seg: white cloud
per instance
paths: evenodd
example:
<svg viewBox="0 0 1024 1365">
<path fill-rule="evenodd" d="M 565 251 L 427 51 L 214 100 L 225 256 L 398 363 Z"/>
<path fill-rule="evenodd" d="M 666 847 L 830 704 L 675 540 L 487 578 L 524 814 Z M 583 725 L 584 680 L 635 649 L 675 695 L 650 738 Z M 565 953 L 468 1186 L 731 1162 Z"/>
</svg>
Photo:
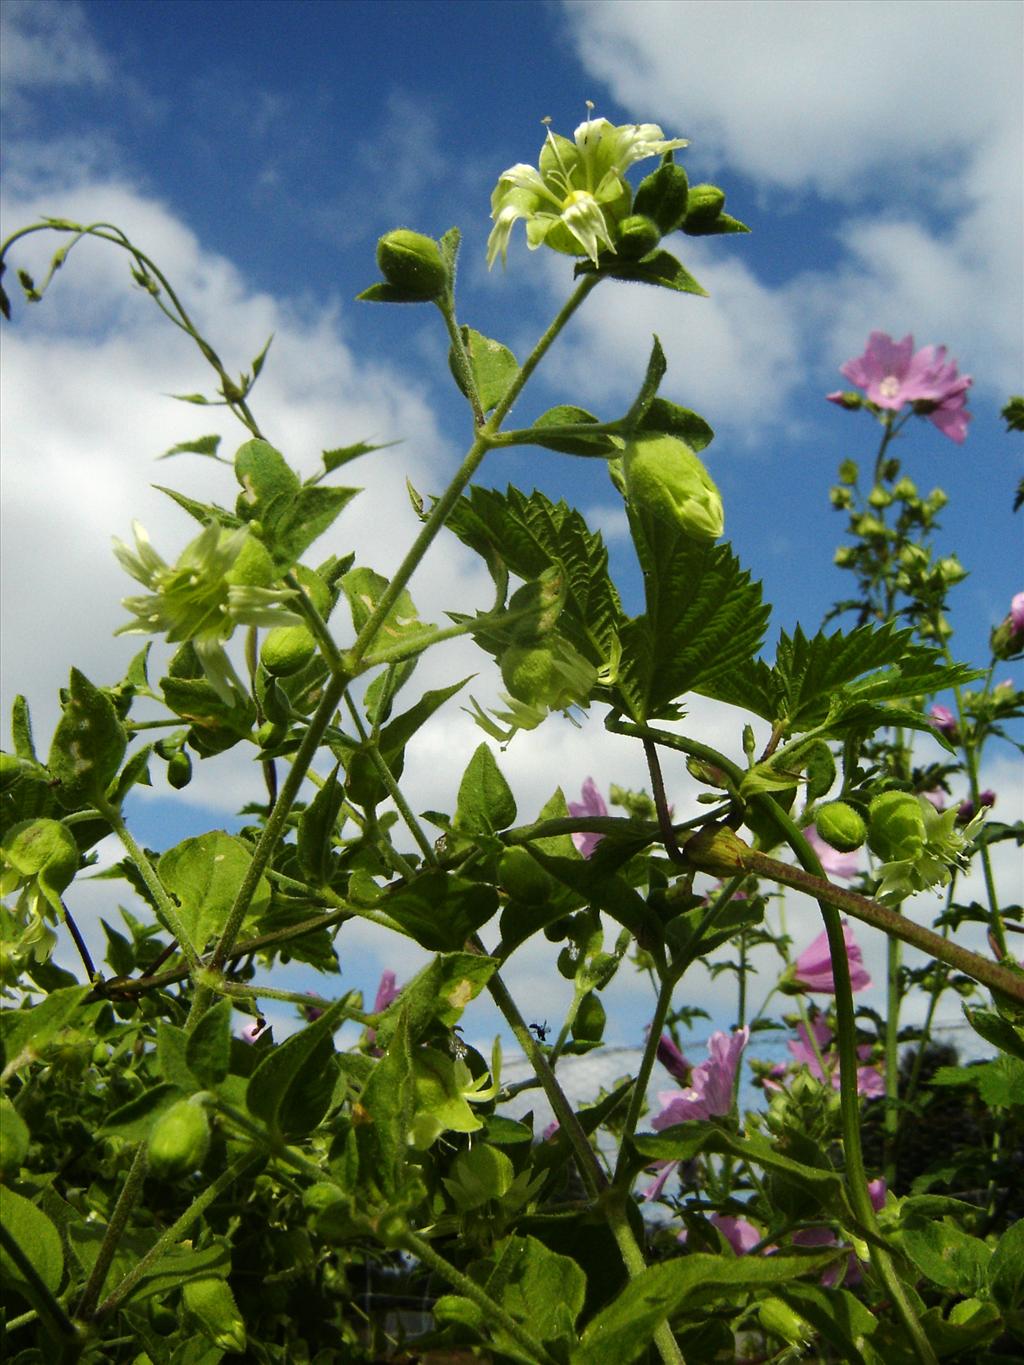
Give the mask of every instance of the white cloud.
<svg viewBox="0 0 1024 1365">
<path fill-rule="evenodd" d="M 95 41 L 81 6 L 72 0 L 8 0 L 0 9 L 0 88 L 4 105 L 17 108 L 25 93 L 34 89 L 64 86 L 105 86 L 112 80 L 113 67 L 109 57 Z"/>
<path fill-rule="evenodd" d="M 975 378 L 1004 396 L 1020 379 L 1024 184 L 1020 154 L 1022 14 L 1019 5 L 978 3 L 847 4 L 711 2 L 662 4 L 639 0 L 569 0 L 564 9 L 582 61 L 635 117 L 660 121 L 669 133 L 689 135 L 693 147 L 683 157 L 728 179 L 729 170 L 749 176 L 763 189 L 763 209 L 779 212 L 778 189 L 793 197 L 789 207 L 812 213 L 815 193 L 845 216 L 834 229 L 843 252 L 837 267 L 818 273 L 809 258 L 807 271 L 783 286 L 766 288 L 739 269 L 719 278 L 695 256 L 695 272 L 716 296 L 725 287 L 724 318 L 738 334 L 723 349 L 714 321 L 710 328 L 710 354 L 726 367 L 696 365 L 702 380 L 711 369 L 711 390 L 749 387 L 755 398 L 766 388 L 777 403 L 786 397 L 771 381 L 786 370 L 796 339 L 808 364 L 818 364 L 823 345 L 840 360 L 857 353 L 870 329 L 913 330 L 921 343 L 945 340 Z M 606 317 L 605 353 L 614 346 L 615 324 Z M 703 318 L 693 331 L 704 341 Z"/>
</svg>

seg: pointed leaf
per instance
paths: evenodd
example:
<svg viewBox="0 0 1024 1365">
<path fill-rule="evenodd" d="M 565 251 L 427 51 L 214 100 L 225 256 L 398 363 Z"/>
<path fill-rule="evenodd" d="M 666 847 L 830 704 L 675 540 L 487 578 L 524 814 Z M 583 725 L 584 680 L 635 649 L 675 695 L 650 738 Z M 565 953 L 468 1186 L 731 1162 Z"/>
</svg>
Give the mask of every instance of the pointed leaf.
<svg viewBox="0 0 1024 1365">
<path fill-rule="evenodd" d="M 163 854 L 158 863 L 158 872 L 163 883 L 179 900 L 179 918 L 192 943 L 201 951 L 221 932 L 239 888 L 252 862 L 252 856 L 242 840 L 223 831 L 211 831 L 183 841 Z M 265 877 L 261 877 L 246 917 L 248 923 L 255 923 L 270 901 L 271 889 Z"/>
<path fill-rule="evenodd" d="M 567 454 L 607 458 L 615 454 L 621 449 L 621 442 L 606 433 L 587 434 L 585 429 L 588 424 L 598 424 L 598 419 L 584 409 L 571 405 L 559 405 L 548 410 L 534 421 L 531 431 L 535 445 Z M 556 428 L 569 427 L 580 427 L 581 431 L 555 436 L 546 436 L 543 430 L 548 427 Z"/>
<path fill-rule="evenodd" d="M 602 262 L 600 273 L 609 277 L 629 282 L 638 282 L 707 297 L 707 292 L 670 252 L 659 248 L 635 262 L 625 262 L 609 267 Z M 577 276 L 594 271 L 594 267 L 585 263 L 577 266 L 575 272 Z"/>
<path fill-rule="evenodd" d="M 493 834 L 514 824 L 517 811 L 512 793 L 488 745 L 483 742 L 473 754 L 463 776 L 459 790 L 454 824 L 461 831 L 472 834 Z"/>
<path fill-rule="evenodd" d="M 469 359 L 482 409 L 485 414 L 491 411 L 500 401 L 519 373 L 519 366 L 513 353 L 498 341 L 489 338 L 470 327 L 464 325 L 461 329 L 462 339 Z M 454 351 L 449 351 L 449 367 L 461 391 L 468 397 L 460 374 L 454 362 Z"/>
<path fill-rule="evenodd" d="M 314 1022 L 270 1050 L 252 1074 L 246 1092 L 246 1104 L 251 1114 L 265 1123 L 272 1133 L 293 1137 L 305 1135 L 320 1123 L 330 1104 L 334 1088 L 335 1070 L 331 1063 L 334 1053 L 333 1034 L 345 1019 L 348 1003 L 344 998 L 333 1004 Z"/>
<path fill-rule="evenodd" d="M 629 430 L 634 429 L 642 420 L 656 397 L 658 388 L 667 368 L 667 362 L 659 338 L 655 335 L 644 379 L 639 392 L 624 421 L 624 426 Z"/>
<path fill-rule="evenodd" d="M 107 789 L 116 775 L 127 746 L 127 736 L 108 695 L 96 687 L 78 670 L 73 668 L 70 675 L 69 696 L 54 734 L 47 765 L 59 785 L 58 794 L 62 804 L 70 808 L 103 802 Z"/>
<path fill-rule="evenodd" d="M 196 1077 L 202 1087 L 212 1088 L 220 1084 L 229 1073 L 233 1007 L 230 999 L 223 999 L 209 1009 L 201 1018 L 188 1038 L 186 1050 L 186 1062 L 189 1069 Z"/>
<path fill-rule="evenodd" d="M 427 949 L 444 952 L 460 950 L 471 935 L 489 921 L 497 911 L 498 899 L 495 888 L 483 883 L 472 882 L 442 871 L 431 871 L 421 875 L 389 896 L 386 903 L 387 913 L 413 938 Z"/>
<path fill-rule="evenodd" d="M 4 1228 L 50 1293 L 55 1295 L 60 1286 L 64 1269 L 64 1254 L 62 1241 L 56 1226 L 47 1214 L 33 1202 L 4 1185 L 0 1185 L 0 1219 Z M 46 1305 L 38 1301 L 36 1288 L 25 1276 L 17 1262 L 11 1257 L 4 1245 L 0 1242 L 0 1282 L 23 1296 L 45 1316 Z"/>
<path fill-rule="evenodd" d="M 218 450 L 221 439 L 219 434 L 209 435 L 191 438 L 170 448 L 157 458 L 161 460 L 183 453 L 195 453 L 205 456 L 219 459 Z"/>
<path fill-rule="evenodd" d="M 334 859 L 334 837 L 337 830 L 337 822 L 345 797 L 344 786 L 337 780 L 341 766 L 339 761 L 313 800 L 299 816 L 297 834 L 297 857 L 303 873 L 315 887 L 329 885 Z"/>
<path fill-rule="evenodd" d="M 375 444 L 363 442 L 359 442 L 349 446 L 322 451 L 322 455 L 325 472 L 330 472 L 364 455 L 399 444 L 400 442 L 394 441 Z"/>
</svg>

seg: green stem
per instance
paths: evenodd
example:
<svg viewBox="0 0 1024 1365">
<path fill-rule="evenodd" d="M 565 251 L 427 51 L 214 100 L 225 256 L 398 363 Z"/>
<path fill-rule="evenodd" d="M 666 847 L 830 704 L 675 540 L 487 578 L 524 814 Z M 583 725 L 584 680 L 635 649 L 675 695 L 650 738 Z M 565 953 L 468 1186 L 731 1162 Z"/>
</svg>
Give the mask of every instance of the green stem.
<svg viewBox="0 0 1024 1365">
<path fill-rule="evenodd" d="M 165 1230 L 154 1244 L 123 1278 L 108 1297 L 99 1306 L 94 1315 L 96 1321 L 104 1319 L 114 1312 L 129 1295 L 155 1262 L 175 1243 L 184 1237 L 193 1223 L 217 1199 L 255 1162 L 263 1159 L 263 1153 L 249 1151 L 238 1158 L 195 1198 L 186 1211 L 169 1227 Z"/>
<path fill-rule="evenodd" d="M 140 1142 L 113 1211 L 95 1262 L 75 1310 L 75 1318 L 86 1323 L 93 1317 L 96 1304 L 108 1274 L 119 1243 L 125 1230 L 132 1211 L 141 1194 L 148 1163 L 146 1145 Z"/>
<path fill-rule="evenodd" d="M 899 977 L 901 962 L 901 941 L 890 935 L 887 942 L 887 1009 L 884 1052 L 885 1103 L 884 1120 L 884 1147 L 883 1168 L 887 1186 L 891 1189 L 895 1182 L 899 1119 L 899 1019 L 901 1000 Z"/>
<path fill-rule="evenodd" d="M 157 906 L 159 913 L 182 950 L 191 972 L 198 972 L 202 965 L 197 951 L 185 930 L 176 906 L 160 880 L 147 855 L 131 834 L 118 809 L 105 803 L 100 809 L 103 818 L 107 820 L 123 844 Z"/>
</svg>

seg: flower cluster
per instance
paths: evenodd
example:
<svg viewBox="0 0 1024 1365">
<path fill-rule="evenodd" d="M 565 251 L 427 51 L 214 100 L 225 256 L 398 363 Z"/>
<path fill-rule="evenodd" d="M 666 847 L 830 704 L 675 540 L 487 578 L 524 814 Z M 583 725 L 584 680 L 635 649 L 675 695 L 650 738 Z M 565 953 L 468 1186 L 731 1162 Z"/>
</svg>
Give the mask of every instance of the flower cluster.
<svg viewBox="0 0 1024 1365">
<path fill-rule="evenodd" d="M 630 211 L 633 194 L 624 174 L 635 162 L 688 145 L 686 139 L 665 139 L 661 128 L 653 123 L 616 126 L 603 118 L 586 120 L 575 129 L 573 142 L 548 130 L 536 167 L 519 162 L 503 172 L 491 197 L 493 228 L 488 239 L 487 256 L 489 268 L 499 256 L 504 263 L 512 227 L 519 218 L 525 221 L 528 247 L 533 250 L 544 244 L 572 256 L 587 256 L 596 264 L 600 250 L 614 251 L 613 229 Z"/>
<path fill-rule="evenodd" d="M 870 335 L 864 354 L 840 366 L 840 372 L 866 394 L 867 402 L 877 410 L 897 412 L 909 402 L 917 414 L 926 417 L 945 435 L 958 444 L 964 441 L 971 416 L 966 410 L 967 392 L 972 383 L 971 377 L 959 375 L 956 361 L 946 361 L 946 347 L 929 345 L 915 352 L 912 334 L 896 342 L 886 333 L 873 331 Z M 838 391 L 827 395 L 828 400 L 849 408 L 860 407 L 863 402 L 859 395 Z"/>
</svg>

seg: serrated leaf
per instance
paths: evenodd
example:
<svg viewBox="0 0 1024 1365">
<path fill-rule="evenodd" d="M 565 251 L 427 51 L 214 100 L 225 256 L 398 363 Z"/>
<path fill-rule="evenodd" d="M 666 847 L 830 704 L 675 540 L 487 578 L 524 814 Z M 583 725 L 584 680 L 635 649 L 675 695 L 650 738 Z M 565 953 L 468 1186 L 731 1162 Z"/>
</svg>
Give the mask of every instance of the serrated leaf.
<svg viewBox="0 0 1024 1365">
<path fill-rule="evenodd" d="M 528 496 L 510 486 L 505 493 L 473 486 L 469 495 L 459 500 L 447 525 L 457 537 L 491 563 L 495 558 L 525 582 L 539 578 L 548 567 L 558 566 L 565 575 L 566 595 L 557 629 L 594 667 L 602 668 L 615 653 L 618 630 L 625 618 L 607 567 L 607 552 L 600 534 L 591 532 L 581 514 L 563 502 L 553 503 L 536 489 Z"/>
<path fill-rule="evenodd" d="M 220 459 L 217 452 L 222 438 L 219 434 L 212 434 L 189 439 L 170 448 L 156 458 L 161 460 L 185 453 L 193 453 L 208 457 Z"/>
<path fill-rule="evenodd" d="M 357 488 L 305 486 L 290 496 L 275 497 L 263 516 L 263 539 L 274 560 L 276 567 L 283 572 L 298 561 L 309 546 L 330 527 L 344 508 L 361 490 Z"/>
<path fill-rule="evenodd" d="M 740 565 L 728 545 L 704 545 L 689 538 L 671 523 L 650 518 L 641 519 L 630 513 L 644 574 L 647 611 L 621 628 L 622 661 L 616 686 L 629 713 L 639 722 L 675 712 L 671 704 L 691 689 L 715 696 L 719 682 L 751 660 L 761 643 L 770 611 L 761 599 L 761 588 Z"/>
<path fill-rule="evenodd" d="M 360 1174 L 377 1184 L 384 1196 L 393 1197 L 401 1187 L 408 1149 L 407 1136 L 411 1128 L 415 1102 L 410 1054 L 411 1048 L 407 1024 L 401 1015 L 399 1023 L 381 1059 L 373 1068 L 362 1092 L 360 1103 L 368 1121 L 358 1124 L 355 1130 L 358 1144 Z"/>
<path fill-rule="evenodd" d="M 460 330 L 473 374 L 482 411 L 486 414 L 496 407 L 519 373 L 519 365 L 513 353 L 501 343 L 485 336 L 469 326 L 462 326 Z M 462 392 L 468 397 L 462 378 L 454 362 L 454 352 L 450 350 L 448 359 L 451 372 Z"/>
</svg>

